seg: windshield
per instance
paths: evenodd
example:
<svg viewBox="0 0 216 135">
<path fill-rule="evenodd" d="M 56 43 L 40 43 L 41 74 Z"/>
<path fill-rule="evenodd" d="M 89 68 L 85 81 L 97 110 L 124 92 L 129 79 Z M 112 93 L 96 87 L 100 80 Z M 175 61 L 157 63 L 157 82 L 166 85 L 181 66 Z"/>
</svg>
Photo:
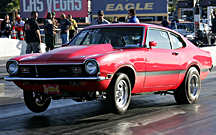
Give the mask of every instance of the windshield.
<svg viewBox="0 0 216 135">
<path fill-rule="evenodd" d="M 193 33 L 194 31 L 194 23 L 178 23 L 177 25 L 177 29 L 183 29 L 186 31 L 184 32 L 189 32 Z M 175 27 L 174 28 L 175 30 Z"/>
<path fill-rule="evenodd" d="M 139 46 L 142 44 L 142 40 L 144 27 L 111 27 L 107 28 L 95 28 L 82 30 L 76 37 L 69 45 L 79 45 L 98 44 L 105 44 L 110 43 L 114 48 L 117 47 L 125 47 L 125 45 L 134 45 Z"/>
</svg>

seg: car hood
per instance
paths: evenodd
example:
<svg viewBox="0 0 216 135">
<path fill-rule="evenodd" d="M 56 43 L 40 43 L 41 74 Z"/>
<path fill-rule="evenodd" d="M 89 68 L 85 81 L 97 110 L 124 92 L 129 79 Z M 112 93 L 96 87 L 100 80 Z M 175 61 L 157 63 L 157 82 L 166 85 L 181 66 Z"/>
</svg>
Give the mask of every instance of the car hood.
<svg viewBox="0 0 216 135">
<path fill-rule="evenodd" d="M 93 45 L 86 45 L 70 46 L 58 48 L 51 51 L 43 54 L 39 56 L 33 57 L 28 57 L 21 60 L 20 59 L 20 64 L 36 64 L 55 63 L 82 63 L 85 59 L 94 57 L 95 56 L 107 53 L 113 51 L 113 48 L 111 44 L 97 44 Z"/>
</svg>

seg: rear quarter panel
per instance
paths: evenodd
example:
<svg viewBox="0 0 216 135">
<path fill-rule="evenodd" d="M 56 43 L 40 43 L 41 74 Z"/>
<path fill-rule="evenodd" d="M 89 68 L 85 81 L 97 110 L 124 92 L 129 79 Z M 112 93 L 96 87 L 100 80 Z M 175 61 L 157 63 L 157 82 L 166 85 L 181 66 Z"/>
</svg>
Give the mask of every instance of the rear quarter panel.
<svg viewBox="0 0 216 135">
<path fill-rule="evenodd" d="M 178 52 L 179 50 L 179 57 L 181 64 L 181 68 L 186 70 L 186 73 L 191 66 L 195 66 L 198 70 L 199 71 L 201 80 L 205 79 L 209 72 L 209 68 L 211 68 L 212 64 L 212 60 L 210 52 L 207 52 L 200 49 L 191 43 L 190 41 L 183 37 L 185 40 L 187 44 L 187 47 L 181 49 L 177 49 Z M 181 73 L 179 80 L 181 83 L 184 80 L 185 74 L 182 74 Z"/>
</svg>

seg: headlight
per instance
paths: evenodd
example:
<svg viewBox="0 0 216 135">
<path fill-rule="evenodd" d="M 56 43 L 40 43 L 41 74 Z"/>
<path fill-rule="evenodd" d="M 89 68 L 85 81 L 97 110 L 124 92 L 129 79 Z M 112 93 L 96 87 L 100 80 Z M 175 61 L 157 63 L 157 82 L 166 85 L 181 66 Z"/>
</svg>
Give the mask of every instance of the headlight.
<svg viewBox="0 0 216 135">
<path fill-rule="evenodd" d="M 98 72 L 98 64 L 94 61 L 87 61 L 85 64 L 85 69 L 88 74 L 93 75 Z"/>
<path fill-rule="evenodd" d="M 11 63 L 10 61 L 7 65 L 7 70 L 9 74 L 13 75 L 18 73 L 18 66 L 17 62 L 13 61 Z"/>
</svg>

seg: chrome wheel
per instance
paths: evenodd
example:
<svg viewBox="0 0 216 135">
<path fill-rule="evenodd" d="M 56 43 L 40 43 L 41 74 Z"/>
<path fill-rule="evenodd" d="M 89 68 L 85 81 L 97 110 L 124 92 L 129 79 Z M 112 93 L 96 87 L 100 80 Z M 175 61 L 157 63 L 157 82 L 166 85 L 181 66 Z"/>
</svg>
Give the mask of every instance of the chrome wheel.
<svg viewBox="0 0 216 135">
<path fill-rule="evenodd" d="M 46 98 L 46 97 L 43 93 L 28 91 L 23 91 L 24 99 L 25 103 L 29 110 L 31 110 L 33 112 L 39 113 L 44 111 L 49 107 L 51 100 L 51 99 Z"/>
<path fill-rule="evenodd" d="M 199 80 L 197 76 L 194 74 L 191 78 L 190 83 L 190 87 L 189 85 L 190 89 L 190 94 L 192 97 L 196 97 L 197 93 L 200 88 L 199 84 Z"/>
<path fill-rule="evenodd" d="M 127 102 L 128 98 L 128 87 L 127 83 L 123 80 L 122 80 L 117 84 L 116 97 L 116 105 L 117 103 L 118 107 L 122 107 L 121 108 L 125 106 Z"/>
<path fill-rule="evenodd" d="M 35 103 L 39 106 L 43 106 L 46 102 L 43 98 L 43 96 L 39 93 L 37 93 L 33 92 L 33 98 L 35 99 Z"/>
</svg>

